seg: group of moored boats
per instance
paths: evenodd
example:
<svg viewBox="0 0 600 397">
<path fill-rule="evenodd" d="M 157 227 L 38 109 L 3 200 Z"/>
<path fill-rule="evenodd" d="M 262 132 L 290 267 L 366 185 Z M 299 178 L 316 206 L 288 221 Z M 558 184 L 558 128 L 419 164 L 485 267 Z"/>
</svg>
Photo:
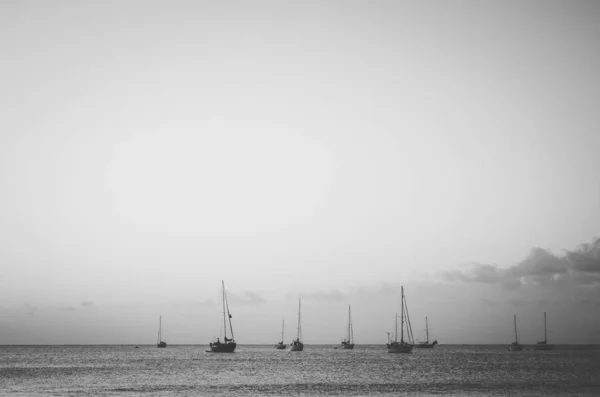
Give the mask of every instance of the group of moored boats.
<svg viewBox="0 0 600 397">
<path fill-rule="evenodd" d="M 412 353 L 414 348 L 432 348 L 438 344 L 437 339 L 430 343 L 427 317 L 425 318 L 426 328 L 426 341 L 415 343 L 403 287 L 401 287 L 401 313 L 399 317 L 396 312 L 395 321 L 395 331 L 393 336 L 388 332 L 388 340 L 386 345 L 388 353 Z M 237 346 L 235 341 L 227 297 L 223 280 L 222 282 L 223 328 L 223 341 L 218 338 L 209 344 L 210 349 L 205 352 L 222 353 L 233 353 Z M 290 342 L 290 351 L 304 351 L 304 345 L 302 341 L 301 314 L 301 300 L 299 300 L 296 338 Z M 354 343 L 351 308 L 349 305 L 347 332 L 338 348 L 351 350 L 355 347 Z M 555 346 L 547 343 L 546 324 L 546 313 L 544 313 L 544 340 L 536 343 L 534 350 L 551 350 Z M 508 346 L 509 351 L 523 351 L 523 346 L 518 342 L 516 320 L 515 314 L 514 324 L 515 341 Z M 159 317 L 159 326 L 157 347 L 162 348 L 167 347 L 167 343 L 162 340 L 162 317 Z M 286 350 L 288 345 L 284 343 L 284 322 L 282 322 L 281 341 L 273 346 L 279 350 Z M 398 340 L 398 318 L 400 318 L 400 340 Z"/>
<path fill-rule="evenodd" d="M 544 312 L 544 341 L 539 341 L 534 345 L 533 350 L 552 350 L 555 346 L 552 344 L 548 344 L 547 339 L 546 316 L 546 312 Z M 508 351 L 522 351 L 524 347 L 518 340 L 517 327 L 516 319 L 516 315 L 514 315 L 514 329 L 515 341 L 508 345 Z"/>
</svg>

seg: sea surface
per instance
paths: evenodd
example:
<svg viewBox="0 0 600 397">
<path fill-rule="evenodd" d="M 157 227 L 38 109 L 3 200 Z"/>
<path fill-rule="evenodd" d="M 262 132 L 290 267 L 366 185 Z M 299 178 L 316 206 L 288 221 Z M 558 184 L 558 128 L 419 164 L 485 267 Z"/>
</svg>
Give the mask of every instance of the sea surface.
<svg viewBox="0 0 600 397">
<path fill-rule="evenodd" d="M 415 349 L 414 354 L 388 354 L 384 345 L 357 345 L 353 351 L 336 349 L 331 345 L 306 345 L 303 352 L 284 351 L 261 345 L 239 345 L 234 354 L 217 354 L 204 352 L 207 346 L 179 345 L 159 349 L 154 346 L 101 346 L 0 346 L 0 396 L 9 396 L 301 396 L 516 396 L 600 396 L 600 346 L 560 345 L 552 351 L 536 351 L 508 352 L 505 345 L 439 345 L 432 349 Z"/>
</svg>

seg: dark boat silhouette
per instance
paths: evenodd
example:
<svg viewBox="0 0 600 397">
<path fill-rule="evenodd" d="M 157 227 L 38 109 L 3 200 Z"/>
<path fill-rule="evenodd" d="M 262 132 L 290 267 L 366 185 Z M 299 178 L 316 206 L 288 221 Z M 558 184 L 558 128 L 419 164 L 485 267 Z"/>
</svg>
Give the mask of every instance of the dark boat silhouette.
<svg viewBox="0 0 600 397">
<path fill-rule="evenodd" d="M 353 331 L 352 322 L 351 311 L 351 307 L 349 306 L 348 326 L 347 330 L 347 334 L 345 338 L 343 339 L 341 343 L 342 349 L 346 349 L 349 350 L 354 349 Z"/>
<path fill-rule="evenodd" d="M 234 335 L 231 321 L 232 315 L 230 314 L 224 285 L 224 281 L 222 281 L 222 291 L 223 313 L 223 320 L 224 340 L 222 343 L 218 337 L 216 341 L 209 343 L 210 350 L 207 352 L 222 353 L 233 353 L 237 345 L 234 339 Z M 228 338 L 227 333 L 227 321 L 230 329 L 231 338 Z"/>
<path fill-rule="evenodd" d="M 163 341 L 162 338 L 162 316 L 159 316 L 159 326 L 157 342 L 157 347 L 160 348 L 166 348 L 167 346 L 167 345 L 166 341 Z"/>
</svg>

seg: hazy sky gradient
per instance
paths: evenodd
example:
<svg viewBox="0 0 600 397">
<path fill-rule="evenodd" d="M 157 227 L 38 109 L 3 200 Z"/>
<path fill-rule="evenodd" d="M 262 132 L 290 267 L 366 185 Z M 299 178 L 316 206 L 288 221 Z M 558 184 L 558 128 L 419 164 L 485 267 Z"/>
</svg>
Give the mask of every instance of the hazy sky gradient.
<svg viewBox="0 0 600 397">
<path fill-rule="evenodd" d="M 600 236 L 600 45 L 600 3 L 593 1 L 310 1 L 295 2 L 101 1 L 2 1 L 0 15 L 0 343 L 153 343 L 159 314 L 163 315 L 167 340 L 172 343 L 207 343 L 219 330 L 219 281 L 224 279 L 231 294 L 236 334 L 239 343 L 275 343 L 285 317 L 291 339 L 298 296 L 306 297 L 304 333 L 307 343 L 336 343 L 342 335 L 348 303 L 353 305 L 357 343 L 384 343 L 398 309 L 399 286 L 404 283 L 415 325 L 427 315 L 441 343 L 510 343 L 512 314 L 517 312 L 525 340 L 539 338 L 545 310 L 560 342 L 600 343 L 600 266 L 597 255 L 588 272 L 568 267 L 571 282 L 517 285 L 511 272 L 538 246 L 558 257 Z M 498 277 L 481 281 L 481 271 Z"/>
</svg>

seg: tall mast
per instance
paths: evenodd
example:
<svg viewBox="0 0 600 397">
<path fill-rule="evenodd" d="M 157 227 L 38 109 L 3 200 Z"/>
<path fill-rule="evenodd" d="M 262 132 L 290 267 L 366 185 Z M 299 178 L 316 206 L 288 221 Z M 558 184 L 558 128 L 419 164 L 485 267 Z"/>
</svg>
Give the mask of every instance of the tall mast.
<svg viewBox="0 0 600 397">
<path fill-rule="evenodd" d="M 547 342 L 547 338 L 546 321 L 546 312 L 544 312 L 544 342 Z"/>
<path fill-rule="evenodd" d="M 401 287 L 401 329 L 401 343 L 403 342 L 403 338 L 404 322 L 404 298 L 403 287 Z"/>
<path fill-rule="evenodd" d="M 161 322 L 162 316 L 159 316 L 159 324 L 158 339 L 158 343 L 160 343 L 161 339 Z"/>
<path fill-rule="evenodd" d="M 514 315 L 514 322 L 515 338 L 515 342 L 518 343 L 517 331 L 516 322 L 516 315 Z"/>
<path fill-rule="evenodd" d="M 427 344 L 429 343 L 428 340 L 429 340 L 428 337 L 428 320 L 426 316 L 426 340 Z"/>
<path fill-rule="evenodd" d="M 298 315 L 297 334 L 297 339 L 299 340 L 301 337 L 301 298 L 299 298 L 299 308 Z"/>
<path fill-rule="evenodd" d="M 225 299 L 225 295 L 224 282 L 222 279 L 222 297 L 223 313 L 224 331 L 224 335 L 226 339 L 227 337 L 226 328 L 227 330 L 226 321 L 226 316 Z"/>
<path fill-rule="evenodd" d="M 349 312 L 348 323 L 347 336 L 347 340 L 350 344 L 351 343 L 350 336 L 351 318 L 351 310 L 349 305 Z"/>
<path fill-rule="evenodd" d="M 397 342 L 397 335 L 398 331 L 397 322 L 397 313 L 396 311 L 395 322 L 395 329 L 394 338 L 394 342 Z"/>
<path fill-rule="evenodd" d="M 282 320 L 282 335 L 281 340 L 283 344 L 284 336 L 284 320 Z"/>
<path fill-rule="evenodd" d="M 349 305 L 349 338 L 350 338 L 349 342 L 353 344 L 353 329 L 351 317 L 351 310 Z"/>
<path fill-rule="evenodd" d="M 233 337 L 230 339 L 234 340 L 235 339 L 231 322 L 231 319 L 232 317 L 229 310 L 227 296 L 225 293 L 225 289 L 224 291 L 225 302 L 227 313 L 227 318 L 229 322 L 229 326 L 231 335 Z"/>
</svg>

